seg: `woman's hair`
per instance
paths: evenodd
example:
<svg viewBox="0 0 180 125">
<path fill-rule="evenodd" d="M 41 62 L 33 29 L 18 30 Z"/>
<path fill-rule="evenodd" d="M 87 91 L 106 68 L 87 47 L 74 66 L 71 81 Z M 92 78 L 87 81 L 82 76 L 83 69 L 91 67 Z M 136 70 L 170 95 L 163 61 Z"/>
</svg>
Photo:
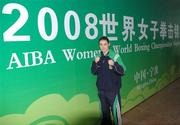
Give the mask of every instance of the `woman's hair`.
<svg viewBox="0 0 180 125">
<path fill-rule="evenodd" d="M 102 40 L 106 40 L 109 44 L 110 42 L 108 38 L 109 37 L 103 36 L 99 38 L 99 42 Z"/>
</svg>

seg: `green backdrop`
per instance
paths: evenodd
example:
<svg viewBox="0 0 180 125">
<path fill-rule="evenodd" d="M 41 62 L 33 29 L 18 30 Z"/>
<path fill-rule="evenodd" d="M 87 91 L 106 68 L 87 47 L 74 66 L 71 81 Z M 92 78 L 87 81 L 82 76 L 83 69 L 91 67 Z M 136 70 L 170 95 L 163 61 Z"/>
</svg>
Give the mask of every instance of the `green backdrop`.
<svg viewBox="0 0 180 125">
<path fill-rule="evenodd" d="M 60 0 L 0 0 L 0 6 L 1 10 L 0 17 L 0 109 L 0 125 L 81 125 L 95 125 L 100 123 L 101 114 L 96 86 L 96 76 L 93 76 L 90 71 L 91 63 L 94 58 L 99 51 L 98 42 L 99 37 L 104 35 L 108 36 L 111 42 L 111 48 L 120 54 L 127 69 L 122 81 L 121 95 L 122 99 L 122 110 L 124 113 L 161 89 L 180 76 L 180 10 L 178 6 L 178 0 L 170 1 L 153 0 L 145 1 L 141 0 L 137 1 L 129 0 L 115 0 L 111 1 L 107 0 L 93 0 L 89 1 L 79 0 L 74 1 L 68 0 L 64 1 Z"/>
</svg>

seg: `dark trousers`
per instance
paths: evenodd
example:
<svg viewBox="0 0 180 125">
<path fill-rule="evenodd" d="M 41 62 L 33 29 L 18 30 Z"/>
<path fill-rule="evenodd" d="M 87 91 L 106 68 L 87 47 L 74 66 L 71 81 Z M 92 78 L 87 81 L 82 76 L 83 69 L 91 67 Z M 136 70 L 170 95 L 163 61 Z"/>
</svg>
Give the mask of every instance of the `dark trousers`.
<svg viewBox="0 0 180 125">
<path fill-rule="evenodd" d="M 117 125 L 121 125 L 122 121 L 121 116 L 121 107 L 120 96 L 119 92 L 111 92 L 99 91 L 99 95 L 98 93 L 100 99 L 102 114 L 102 121 L 101 125 L 113 125 L 113 123 L 111 119 L 111 115 L 112 117 L 113 115 L 114 124 Z M 112 112 L 112 115 L 111 114 Z"/>
</svg>

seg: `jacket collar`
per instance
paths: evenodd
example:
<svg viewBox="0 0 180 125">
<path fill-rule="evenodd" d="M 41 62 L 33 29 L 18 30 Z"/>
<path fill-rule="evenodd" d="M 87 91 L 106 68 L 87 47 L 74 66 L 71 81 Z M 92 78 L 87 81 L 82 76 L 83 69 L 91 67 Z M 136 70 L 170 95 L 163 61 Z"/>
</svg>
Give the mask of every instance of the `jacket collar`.
<svg viewBox="0 0 180 125">
<path fill-rule="evenodd" d="M 101 56 L 107 56 L 109 55 L 109 50 L 106 55 L 104 55 L 102 51 L 101 52 Z"/>
</svg>

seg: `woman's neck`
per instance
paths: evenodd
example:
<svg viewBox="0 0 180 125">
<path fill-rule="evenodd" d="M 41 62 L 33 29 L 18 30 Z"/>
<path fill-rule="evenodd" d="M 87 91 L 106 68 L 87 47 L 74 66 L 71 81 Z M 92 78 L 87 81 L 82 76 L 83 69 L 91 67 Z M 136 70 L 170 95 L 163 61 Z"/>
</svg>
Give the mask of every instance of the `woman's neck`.
<svg viewBox="0 0 180 125">
<path fill-rule="evenodd" d="M 108 54 L 109 50 L 105 51 L 107 52 L 103 52 L 104 56 L 106 56 Z"/>
</svg>

